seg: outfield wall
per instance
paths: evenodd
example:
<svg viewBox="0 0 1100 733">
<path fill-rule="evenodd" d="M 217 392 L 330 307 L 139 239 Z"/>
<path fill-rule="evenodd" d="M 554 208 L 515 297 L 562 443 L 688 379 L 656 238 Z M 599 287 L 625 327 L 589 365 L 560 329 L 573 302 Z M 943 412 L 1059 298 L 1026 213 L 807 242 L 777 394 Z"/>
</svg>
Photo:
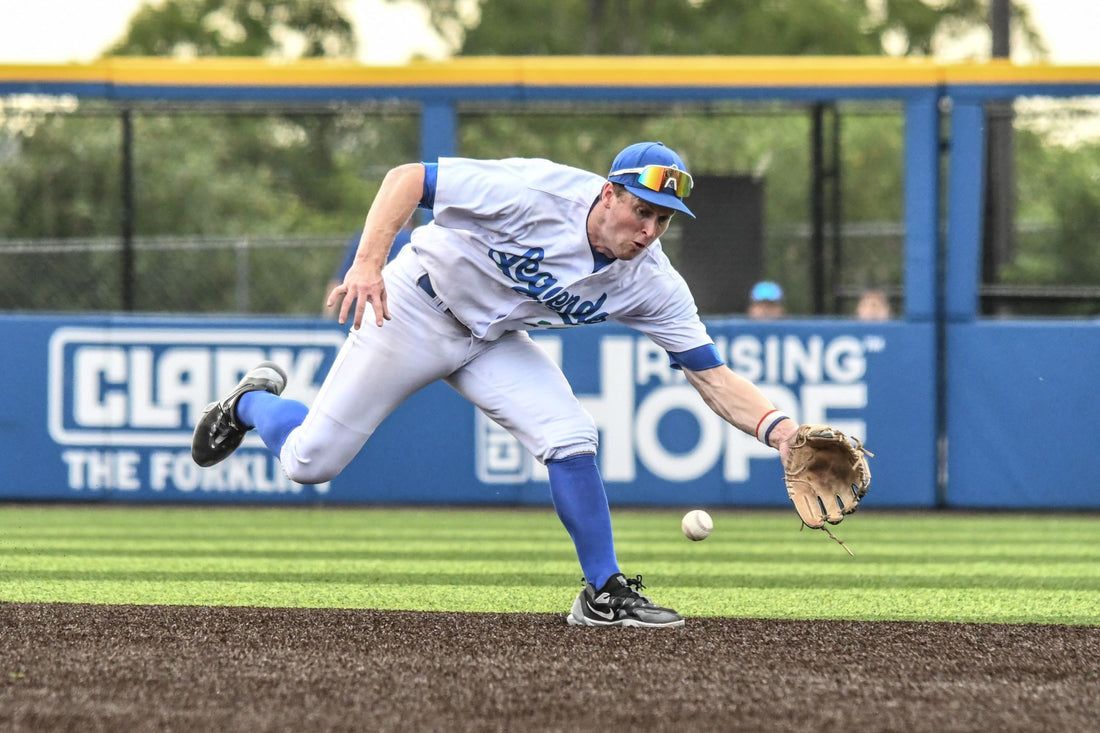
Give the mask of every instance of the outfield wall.
<svg viewBox="0 0 1100 733">
<path fill-rule="evenodd" d="M 731 100 L 815 103 L 859 99 L 892 100 L 904 106 L 904 321 L 874 326 L 831 320 L 761 324 L 730 320 L 709 324 L 731 363 L 802 420 L 828 420 L 866 438 L 875 451 L 873 503 L 885 506 L 1100 508 L 1100 492 L 1092 487 L 1100 462 L 1092 437 L 1100 414 L 1092 366 L 1100 355 L 1100 322 L 984 322 L 978 317 L 987 103 L 1031 96 L 1059 98 L 1100 95 L 1100 66 L 1017 65 L 1006 62 L 943 64 L 923 59 L 686 57 L 515 58 L 499 57 L 378 68 L 321 61 L 289 63 L 250 59 L 106 59 L 90 64 L 0 66 L 0 94 L 71 95 L 113 103 L 123 113 L 133 105 L 186 102 L 408 103 L 420 106 L 423 160 L 456 152 L 459 108 L 465 102 L 595 101 L 685 103 Z M 329 486 L 305 489 L 287 483 L 260 448 L 245 446 L 240 458 L 219 471 L 199 473 L 187 458 L 189 427 L 201 406 L 236 382 L 235 370 L 267 355 L 291 366 L 298 396 L 309 399 L 343 337 L 334 324 L 309 320 L 256 321 L 156 320 L 104 316 L 72 319 L 0 316 L 0 333 L 10 347 L 4 373 L 9 407 L 0 426 L 7 450 L 0 458 L 0 498 L 218 501 L 547 502 L 542 470 L 445 387 L 435 386 L 410 401 L 382 428 L 349 471 Z M 561 360 L 579 395 L 601 425 L 603 471 L 614 502 L 658 504 L 784 504 L 777 460 L 712 418 L 649 344 L 612 327 L 542 335 L 540 342 Z"/>
<path fill-rule="evenodd" d="M 1100 508 L 1100 453 L 1097 449 L 1097 429 L 1100 419 L 1096 364 L 1100 361 L 1100 318 L 1092 321 L 1039 321 L 1017 322 L 980 321 L 947 326 L 947 390 L 948 482 L 951 504 L 962 507 L 989 508 Z"/>
<path fill-rule="evenodd" d="M 0 499 L 200 502 L 548 504 L 546 473 L 515 441 L 442 383 L 413 396 L 384 424 L 345 473 L 327 485 L 307 488 L 288 481 L 254 436 L 228 462 L 202 470 L 189 459 L 191 428 L 202 407 L 234 386 L 241 372 L 265 357 L 281 363 L 291 376 L 286 396 L 311 402 L 346 335 L 339 325 L 325 320 L 22 316 L 0 316 L 0 338 L 8 347 L 4 376 L 6 410 L 0 425 Z M 1100 474 L 1100 456 L 1091 443 L 1100 414 L 1092 365 L 1100 356 L 1100 322 L 981 322 L 949 326 L 945 351 L 946 474 L 944 496 L 937 497 L 935 326 L 901 321 L 871 324 L 838 319 L 770 322 L 708 320 L 708 327 L 729 366 L 761 386 L 776 404 L 804 422 L 825 421 L 864 439 L 873 451 L 873 506 L 1071 509 L 1100 509 L 1100 494 L 1091 478 Z M 649 340 L 619 326 L 604 326 L 537 333 L 536 339 L 559 363 L 601 431 L 600 465 L 613 504 L 785 506 L 786 500 L 776 455 L 714 416 Z"/>
<path fill-rule="evenodd" d="M 266 357 L 285 365 L 291 378 L 287 396 L 311 402 L 345 335 L 329 321 L 173 318 L 0 316 L 0 335 L 9 348 L 7 364 L 8 408 L 0 429 L 6 449 L 0 456 L 0 499 L 221 502 L 255 501 L 349 503 L 384 502 L 548 504 L 546 473 L 516 442 L 443 384 L 433 385 L 402 406 L 382 427 L 346 472 L 324 487 L 302 487 L 288 481 L 258 441 L 247 443 L 229 461 L 211 469 L 199 469 L 189 458 L 191 426 L 204 405 L 232 387 L 242 370 Z M 597 421 L 601 434 L 601 467 L 613 503 L 685 505 L 782 505 L 786 502 L 776 455 L 715 417 L 679 373 L 669 368 L 666 354 L 643 337 L 615 325 L 538 334 L 537 341 L 561 363 L 578 396 Z M 771 324 L 723 319 L 708 324 L 724 357 L 738 372 L 760 384 L 776 403 L 803 421 L 828 421 L 866 440 L 883 457 L 875 461 L 875 503 L 881 506 L 929 506 L 935 499 L 933 328 L 900 322 L 873 325 L 842 321 L 791 321 Z"/>
</svg>

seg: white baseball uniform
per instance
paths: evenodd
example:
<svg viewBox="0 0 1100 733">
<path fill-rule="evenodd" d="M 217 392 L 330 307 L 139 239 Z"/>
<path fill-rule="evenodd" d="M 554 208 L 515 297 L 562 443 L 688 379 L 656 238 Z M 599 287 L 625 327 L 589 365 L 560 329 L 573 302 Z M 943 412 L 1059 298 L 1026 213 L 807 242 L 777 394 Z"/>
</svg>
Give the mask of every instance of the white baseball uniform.
<svg viewBox="0 0 1100 733">
<path fill-rule="evenodd" d="M 606 180 L 599 175 L 540 159 L 477 160 L 446 158 L 439 160 L 434 191 L 433 222 L 416 229 L 411 242 L 384 270 L 391 319 L 380 328 L 369 322 L 351 331 L 304 422 L 291 432 L 281 452 L 282 467 L 295 482 L 314 483 L 331 479 L 354 457 L 384 418 L 410 394 L 441 378 L 516 437 L 540 462 L 596 450 L 597 432 L 592 419 L 580 405 L 561 371 L 527 335 L 529 329 L 577 326 L 615 320 L 645 334 L 688 368 L 708 368 L 720 364 L 685 281 L 672 267 L 657 240 L 632 260 L 609 260 L 590 247 L 586 219 Z"/>
</svg>

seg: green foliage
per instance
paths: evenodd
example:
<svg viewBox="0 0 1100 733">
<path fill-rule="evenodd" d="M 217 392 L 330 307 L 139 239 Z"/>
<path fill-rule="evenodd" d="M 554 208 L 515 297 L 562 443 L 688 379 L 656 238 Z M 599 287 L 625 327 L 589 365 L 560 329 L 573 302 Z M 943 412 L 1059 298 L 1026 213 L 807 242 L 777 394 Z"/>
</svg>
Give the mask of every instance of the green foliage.
<svg viewBox="0 0 1100 733">
<path fill-rule="evenodd" d="M 1024 129 L 1015 132 L 1016 150 L 1018 219 L 1040 225 L 1039 236 L 1022 233 L 1017 238 L 1017 258 L 1001 273 L 1004 282 L 1030 284 L 1100 284 L 1100 249 L 1096 245 L 1100 212 L 1100 143 L 1084 141 L 1074 145 L 1053 143 L 1040 134 Z"/>
<path fill-rule="evenodd" d="M 366 115 L 351 111 L 295 115 L 134 112 L 134 235 L 144 237 L 328 235 L 338 247 L 361 223 L 386 169 L 415 157 L 419 139 L 415 117 L 401 112 Z M 0 129 L 8 151 L 0 160 L 0 239 L 98 237 L 116 245 L 120 233 L 121 127 L 118 116 L 90 106 L 78 113 L 23 116 Z M 5 254 L 0 272 L 0 302 L 6 307 L 61 310 L 114 310 L 120 308 L 120 255 L 113 251 L 29 255 Z M 136 308 L 155 311 L 234 312 L 241 308 L 236 291 L 241 255 L 235 251 L 139 249 L 135 258 Z M 246 311 L 316 313 L 322 288 L 341 253 L 328 249 L 284 249 L 254 253 L 247 264 L 253 280 Z M 53 273 L 46 282 L 38 275 L 46 266 Z M 318 136 L 325 137 L 323 156 L 319 151 Z"/>
<path fill-rule="evenodd" d="M 245 114 L 164 114 L 135 111 L 134 120 L 135 233 L 139 235 L 184 235 L 254 233 L 331 232 L 333 219 L 340 226 L 356 226 L 361 219 L 385 169 L 415 156 L 418 136 L 414 118 L 408 115 L 314 114 L 291 115 Z M 121 124 L 118 116 L 89 106 L 83 113 L 45 114 L 20 120 L 20 129 L 0 127 L 0 140 L 6 131 L 12 153 L 0 158 L 0 210 L 9 213 L 0 219 L 0 238 L 114 236 L 119 230 L 121 151 Z"/>
<path fill-rule="evenodd" d="M 386 168 L 414 158 L 419 146 L 416 118 L 406 111 L 373 110 L 369 113 L 351 108 L 295 114 L 134 111 L 134 232 L 136 236 L 254 236 L 337 232 L 338 241 L 360 225 Z M 117 237 L 121 227 L 121 128 L 118 108 L 84 103 L 74 111 L 56 114 L 32 108 L 0 119 L 0 237 Z M 352 28 L 336 0 L 171 0 L 141 6 L 126 34 L 108 53 L 154 55 L 352 56 L 355 48 Z M 139 251 L 135 257 L 137 306 L 154 310 L 236 310 L 234 289 L 241 263 L 236 252 L 197 258 L 195 252 Z M 41 268 L 44 256 L 7 256 L 0 280 L 4 303 L 18 307 L 114 309 L 119 307 L 118 253 L 62 254 L 55 288 L 34 285 L 30 274 Z M 303 252 L 287 276 L 267 280 L 277 297 L 252 287 L 251 307 L 316 313 L 314 287 L 300 279 L 316 275 L 322 285 L 338 254 Z M 184 283 L 206 283 L 205 295 L 179 288 Z M 262 257 L 249 271 L 259 279 L 264 271 Z"/>
<path fill-rule="evenodd" d="M 6 117 L 0 117 L 0 122 L 9 138 L 12 153 L 0 160 L 0 198 L 7 213 L 0 221 L 0 237 L 56 237 L 92 236 L 116 232 L 118 228 L 118 213 L 120 156 L 119 127 L 116 120 L 105 118 L 88 118 L 76 120 L 62 116 L 49 116 L 29 122 L 24 118 L 19 122 L 31 126 L 30 132 L 19 132 L 8 127 Z M 88 171 L 97 171 L 100 175 L 88 175 Z"/>
<path fill-rule="evenodd" d="M 358 227 L 387 168 L 419 157 L 418 120 L 412 111 L 350 108 L 305 114 L 134 111 L 135 234 L 146 236 L 345 235 Z M 988 3 L 981 0 L 888 0 L 882 4 L 856 0 L 619 0 L 480 0 L 471 21 L 461 0 L 422 0 L 435 22 L 464 54 L 654 53 L 659 54 L 870 54 L 888 47 L 918 55 L 985 22 Z M 808 241 L 790 233 L 810 220 L 810 124 L 805 106 L 713 103 L 704 106 L 668 105 L 663 108 L 515 106 L 496 113 L 466 112 L 459 127 L 459 153 L 473 157 L 536 156 L 602 172 L 619 148 L 638 139 L 659 139 L 682 151 L 695 173 L 759 175 L 766 187 L 766 274 L 787 284 L 792 312 L 808 312 Z M 120 227 L 120 128 L 117 108 L 84 103 L 73 113 L 26 112 L 17 118 L 0 111 L 0 238 L 117 237 Z M 351 27 L 338 0 L 169 0 L 143 5 L 110 54 L 348 56 L 354 49 Z M 1018 257 L 1003 274 L 1004 282 L 1100 284 L 1094 228 L 1098 218 L 1097 145 L 1066 148 L 1022 129 L 1017 135 L 1019 221 L 1042 225 L 1043 235 L 1020 234 Z M 902 217 L 903 119 L 896 107 L 841 106 L 843 221 L 898 223 Z M 138 253 L 139 301 L 165 309 L 233 309 L 238 305 L 230 291 L 240 264 L 234 253 L 197 259 L 195 253 Z M 115 308 L 118 295 L 117 255 L 103 252 L 57 256 L 71 275 L 50 287 L 29 285 L 46 259 L 10 255 L 0 276 L 6 303 L 27 307 Z M 896 235 L 845 239 L 841 286 L 901 285 L 901 250 Z M 287 312 L 312 288 L 304 278 L 328 271 L 324 256 L 314 262 L 307 252 L 294 252 L 295 281 L 278 297 L 265 285 L 252 288 L 252 307 Z M 212 268 L 206 279 L 226 292 L 203 306 L 192 294 L 163 287 L 174 272 L 196 281 L 204 264 Z M 1034 47 L 1039 43 L 1022 8 L 1015 8 L 1019 28 Z M 265 257 L 249 264 L 260 279 Z"/>
<path fill-rule="evenodd" d="M 447 37 L 460 37 L 456 52 L 467 55 L 524 54 L 657 54 L 850 55 L 881 54 L 887 44 L 908 54 L 930 54 L 936 43 L 962 35 L 986 24 L 987 4 L 976 0 L 930 3 L 923 0 L 892 0 L 878 5 L 861 0 L 795 0 L 764 3 L 747 0 L 669 0 L 664 2 L 585 0 L 481 0 L 475 22 L 466 22 L 462 4 L 448 0 L 424 0 L 436 27 Z M 806 108 L 765 109 L 761 107 L 731 115 L 713 103 L 708 113 L 676 108 L 648 115 L 563 115 L 547 120 L 493 118 L 464 121 L 461 137 L 462 154 L 476 157 L 504 147 L 511 154 L 545 157 L 600 171 L 620 147 L 638 139 L 660 139 L 683 152 L 696 173 L 754 173 L 766 179 L 767 212 L 766 274 L 787 284 L 791 311 L 809 312 L 808 240 L 783 233 L 810 220 L 810 130 Z M 903 118 L 892 108 L 872 117 L 845 117 L 842 123 L 843 222 L 900 222 L 902 215 Z M 865 238 L 845 242 L 840 286 L 900 285 L 903 274 L 900 240 Z M 1028 15 L 1016 13 L 1027 43 L 1038 50 Z"/>
<path fill-rule="evenodd" d="M 125 35 L 107 51 L 107 55 L 132 56 L 260 56 L 271 55 L 313 57 L 329 56 L 352 57 L 355 51 L 355 39 L 352 25 L 333 0 L 166 0 L 155 5 L 145 2 L 132 19 Z"/>
<path fill-rule="evenodd" d="M 904 52 L 906 55 L 914 53 L 929 55 L 933 50 L 933 40 L 941 26 L 966 26 L 973 27 L 985 21 L 985 12 L 978 0 L 952 0 L 935 7 L 919 0 L 887 0 L 885 7 L 887 16 L 878 26 L 879 32 L 894 32 L 900 34 L 905 46 Z"/>
<path fill-rule="evenodd" d="M 171 136 L 161 130 L 149 138 L 149 148 L 176 146 L 176 151 L 159 151 L 151 156 L 157 163 L 167 158 L 194 168 L 178 172 L 186 191 L 211 198 L 204 210 L 205 227 L 180 229 L 176 232 L 204 232 L 208 226 L 219 226 L 223 234 L 239 230 L 232 209 L 249 207 L 249 218 L 259 223 L 259 231 L 297 231 L 304 222 L 345 212 L 351 199 L 361 203 L 363 188 L 341 163 L 340 156 L 348 126 L 331 114 L 266 117 L 226 117 L 213 124 L 192 123 L 174 124 Z M 307 56 L 353 56 L 355 45 L 352 26 L 336 0 L 169 0 L 157 5 L 144 5 L 132 20 L 126 36 L 108 52 L 115 55 L 177 55 L 183 53 L 226 56 L 302 55 Z M 237 168 L 244 177 L 213 175 L 228 166 Z M 187 215 L 172 211 L 164 217 L 164 226 Z M 203 181 L 213 184 L 201 195 L 194 186 Z M 167 202 L 158 202 L 157 212 L 167 212 Z M 219 205 L 214 196 L 228 199 Z M 196 160 L 206 153 L 210 160 Z M 294 40 L 301 46 L 294 53 Z"/>
<path fill-rule="evenodd" d="M 334 159 L 335 132 L 330 116 L 311 118 L 286 118 L 282 120 L 224 119 L 217 124 L 179 124 L 169 135 L 154 135 L 150 140 L 152 166 L 172 161 L 169 177 L 184 198 L 174 199 L 165 191 L 150 192 L 151 206 L 141 208 L 148 215 L 137 226 L 145 232 L 213 233 L 297 231 L 299 226 L 317 228 L 317 214 L 350 218 L 343 210 L 352 196 L 361 201 L 362 188 Z M 108 52 L 115 55 L 259 55 L 351 56 L 356 48 L 351 25 L 334 2 L 311 0 L 289 2 L 270 0 L 171 0 L 156 6 L 144 5 L 132 21 L 127 35 Z M 179 200 L 197 203 L 192 209 L 180 210 Z M 287 37 L 300 43 L 296 55 L 288 46 Z M 240 173 L 223 174 L 226 166 L 239 167 Z M 158 192 L 166 194 L 169 200 L 156 200 Z M 208 151 L 215 155 L 208 158 L 199 153 Z M 155 150 L 162 146 L 178 150 Z"/>
<path fill-rule="evenodd" d="M 800 106 L 756 106 L 716 104 L 701 112 L 697 107 L 676 105 L 643 114 L 562 114 L 533 108 L 526 114 L 495 114 L 465 115 L 460 126 L 460 153 L 469 157 L 542 156 L 602 173 L 619 149 L 640 139 L 660 140 L 680 151 L 694 173 L 720 175 L 747 173 L 763 179 L 766 189 L 767 275 L 785 283 L 793 312 L 809 312 L 808 240 L 786 234 L 809 220 L 811 126 L 808 110 Z M 903 119 L 896 105 L 842 108 L 841 135 L 844 222 L 901 222 L 903 203 Z M 900 241 L 863 238 L 846 242 L 843 284 L 856 287 L 868 284 L 895 285 L 901 282 Z M 668 251 L 675 263 L 680 254 L 673 245 Z"/>
<path fill-rule="evenodd" d="M 989 4 L 980 0 L 887 0 L 881 3 L 851 0 L 660 0 L 477 0 L 478 14 L 467 13 L 468 3 L 451 0 L 419 0 L 428 10 L 434 26 L 444 37 L 454 39 L 456 52 L 467 55 L 617 54 L 848 55 L 882 54 L 887 44 L 901 47 L 904 54 L 930 54 L 937 42 L 963 35 L 985 24 Z M 1039 53 L 1043 49 L 1024 6 L 1013 2 L 1015 21 L 1028 48 Z"/>
<path fill-rule="evenodd" d="M 638 2 L 607 3 L 582 0 L 494 0 L 482 3 L 480 22 L 467 31 L 460 53 L 466 54 L 692 54 L 875 53 L 879 51 L 874 35 L 860 29 L 860 3 L 826 0 L 762 4 L 750 0 Z M 553 22 L 531 23 L 531 18 L 553 18 Z"/>
</svg>

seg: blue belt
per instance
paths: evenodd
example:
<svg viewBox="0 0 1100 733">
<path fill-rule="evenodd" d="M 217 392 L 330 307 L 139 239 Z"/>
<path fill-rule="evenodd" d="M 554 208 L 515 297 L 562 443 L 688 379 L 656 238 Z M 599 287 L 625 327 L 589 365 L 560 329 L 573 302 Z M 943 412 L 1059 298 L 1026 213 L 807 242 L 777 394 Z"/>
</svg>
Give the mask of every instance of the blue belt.
<svg viewBox="0 0 1100 733">
<path fill-rule="evenodd" d="M 422 290 L 432 298 L 436 300 L 440 300 L 437 295 L 431 282 L 429 275 L 426 273 L 419 277 L 416 283 Z M 444 312 L 454 317 L 454 315 L 450 309 L 440 301 L 440 304 Z"/>
<path fill-rule="evenodd" d="M 424 273 L 416 282 L 417 286 L 419 287 L 433 299 L 438 297 L 432 285 L 429 277 L 427 273 Z"/>
</svg>

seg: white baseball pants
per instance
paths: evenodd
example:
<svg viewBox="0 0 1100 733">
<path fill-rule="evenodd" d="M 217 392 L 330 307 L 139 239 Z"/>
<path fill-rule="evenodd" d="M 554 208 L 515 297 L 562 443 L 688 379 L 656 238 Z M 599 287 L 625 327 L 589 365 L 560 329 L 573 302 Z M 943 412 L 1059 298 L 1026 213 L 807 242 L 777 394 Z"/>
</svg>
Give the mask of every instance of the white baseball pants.
<svg viewBox="0 0 1100 733">
<path fill-rule="evenodd" d="M 325 482 L 337 475 L 355 456 L 385 418 L 405 399 L 429 383 L 442 379 L 518 439 L 540 462 L 596 450 L 598 434 L 591 416 L 580 405 L 559 367 L 523 332 L 510 332 L 493 342 L 477 339 L 447 311 L 445 305 L 415 284 L 424 272 L 411 248 L 407 248 L 384 270 L 391 320 L 377 328 L 369 307 L 362 328 L 351 330 L 303 423 L 290 433 L 279 456 L 285 473 L 294 481 L 305 484 Z"/>
</svg>

